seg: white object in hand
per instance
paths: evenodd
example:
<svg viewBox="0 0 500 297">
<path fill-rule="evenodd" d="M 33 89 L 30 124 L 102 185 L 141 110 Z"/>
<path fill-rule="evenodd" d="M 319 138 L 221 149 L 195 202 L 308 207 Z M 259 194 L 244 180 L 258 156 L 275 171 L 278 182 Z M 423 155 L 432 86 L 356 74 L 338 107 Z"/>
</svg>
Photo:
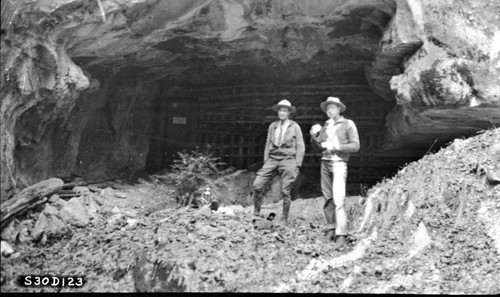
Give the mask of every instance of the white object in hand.
<svg viewBox="0 0 500 297">
<path fill-rule="evenodd" d="M 329 141 L 321 143 L 321 147 L 331 151 L 332 150 L 339 151 L 340 149 L 340 145 L 338 141 L 336 140 L 332 141 Z"/>
<path fill-rule="evenodd" d="M 316 124 L 312 126 L 311 129 L 312 134 L 314 134 L 318 133 L 321 129 L 321 125 L 317 124 Z"/>
<path fill-rule="evenodd" d="M 326 149 L 328 150 L 332 150 L 333 148 L 333 143 L 331 142 L 322 142 L 321 145 L 321 147 Z"/>
</svg>

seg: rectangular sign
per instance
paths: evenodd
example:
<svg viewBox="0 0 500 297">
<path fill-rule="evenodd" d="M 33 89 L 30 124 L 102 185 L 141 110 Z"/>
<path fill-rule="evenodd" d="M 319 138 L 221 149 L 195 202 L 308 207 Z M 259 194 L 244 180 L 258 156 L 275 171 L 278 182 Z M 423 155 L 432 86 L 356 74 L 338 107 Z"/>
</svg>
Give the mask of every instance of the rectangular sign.
<svg viewBox="0 0 500 297">
<path fill-rule="evenodd" d="M 187 118 L 185 117 L 173 117 L 173 124 L 181 124 L 186 125 L 187 123 Z"/>
</svg>

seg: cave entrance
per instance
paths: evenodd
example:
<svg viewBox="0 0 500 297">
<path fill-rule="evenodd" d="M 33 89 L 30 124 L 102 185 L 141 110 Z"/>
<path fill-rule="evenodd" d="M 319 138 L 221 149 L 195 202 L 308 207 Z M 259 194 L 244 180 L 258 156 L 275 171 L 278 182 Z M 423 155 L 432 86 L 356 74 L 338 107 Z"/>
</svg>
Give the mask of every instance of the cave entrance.
<svg viewBox="0 0 500 297">
<path fill-rule="evenodd" d="M 334 81 L 303 84 L 246 84 L 226 86 L 189 88 L 177 87 L 164 90 L 158 99 L 154 111 L 156 121 L 147 164 L 147 171 L 152 172 L 169 167 L 177 157 L 177 151 L 193 149 L 197 146 L 203 148 L 209 145 L 212 153 L 230 166 L 240 169 L 258 170 L 262 161 L 268 125 L 277 119 L 276 113 L 270 108 L 280 100 L 286 98 L 297 108 L 297 112 L 291 116 L 301 126 L 306 146 L 306 151 L 302 171 L 308 178 L 309 189 L 319 189 L 320 154 L 313 152 L 310 143 L 309 128 L 316 123 L 323 124 L 327 118 L 318 105 L 329 96 L 338 96 L 348 107 L 344 116 L 353 120 L 357 125 L 360 137 L 361 150 L 350 158 L 347 190 L 349 195 L 357 195 L 383 178 L 393 175 L 404 164 L 418 159 L 422 153 L 409 150 L 387 151 L 383 149 L 386 132 L 386 116 L 395 104 L 379 98 L 371 89 L 365 79 L 363 73 L 342 76 L 345 78 Z"/>
</svg>

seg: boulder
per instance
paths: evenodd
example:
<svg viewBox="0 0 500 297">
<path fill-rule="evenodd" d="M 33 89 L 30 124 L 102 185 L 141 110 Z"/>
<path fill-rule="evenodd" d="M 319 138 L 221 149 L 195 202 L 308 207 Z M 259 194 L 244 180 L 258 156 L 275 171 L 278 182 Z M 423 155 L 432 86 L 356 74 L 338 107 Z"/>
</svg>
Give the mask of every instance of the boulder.
<svg viewBox="0 0 500 297">
<path fill-rule="evenodd" d="M 58 199 L 54 202 L 50 204 L 52 205 L 58 209 L 61 210 L 68 202 L 62 199 Z"/>
<path fill-rule="evenodd" d="M 90 189 L 88 187 L 84 186 L 77 186 L 73 188 L 72 191 L 76 192 L 78 194 L 85 194 L 90 193 Z"/>
<path fill-rule="evenodd" d="M 107 221 L 108 226 L 109 225 L 113 225 L 117 223 L 118 222 L 124 218 L 123 214 L 119 213 L 115 213 L 117 214 L 113 214 Z"/>
<path fill-rule="evenodd" d="M 1 236 L 2 240 L 6 240 L 11 242 L 14 241 L 17 234 L 17 228 L 19 228 L 19 224 L 17 220 L 15 219 L 11 221 L 2 229 L 1 234 Z"/>
<path fill-rule="evenodd" d="M 126 220 L 127 224 L 128 227 L 132 227 L 136 225 L 138 221 L 137 219 L 132 219 L 130 218 Z"/>
<path fill-rule="evenodd" d="M 498 171 L 491 170 L 487 170 L 487 172 L 486 176 L 489 183 L 494 184 L 499 184 L 500 182 L 500 170 Z"/>
<path fill-rule="evenodd" d="M 127 210 L 123 213 L 128 217 L 133 218 L 137 217 L 137 211 L 133 210 Z"/>
<path fill-rule="evenodd" d="M 61 209 L 60 214 L 66 223 L 70 224 L 76 227 L 83 227 L 87 226 L 90 220 L 90 214 L 84 203 L 81 198 L 73 198 L 68 201 L 66 205 Z"/>
<path fill-rule="evenodd" d="M 219 209 L 218 207 L 217 213 L 224 214 L 222 215 L 234 216 L 235 214 L 233 210 L 229 207 L 220 207 Z"/>
<path fill-rule="evenodd" d="M 48 202 L 50 203 L 54 203 L 58 201 L 60 199 L 59 195 L 55 194 L 53 194 L 49 197 Z"/>
<path fill-rule="evenodd" d="M 9 257 L 10 255 L 14 253 L 14 251 L 11 245 L 5 241 L 2 240 L 1 243 L 1 256 L 5 257 Z"/>
<path fill-rule="evenodd" d="M 97 212 L 98 206 L 94 199 L 93 198 L 89 196 L 85 196 L 84 199 L 85 206 L 87 207 L 90 217 L 95 220 L 96 218 L 97 220 Z"/>
<path fill-rule="evenodd" d="M 49 211 L 44 210 L 40 215 L 36 223 L 34 228 L 31 232 L 32 238 L 36 240 L 43 232 L 48 237 L 61 235 L 67 232 L 68 230 L 66 223 L 57 215 L 58 210 L 52 206 L 53 209 L 47 210 Z"/>
<path fill-rule="evenodd" d="M 41 212 L 44 213 L 52 215 L 59 215 L 59 209 L 56 207 L 50 204 L 45 204 L 45 209 Z"/>
<path fill-rule="evenodd" d="M 94 194 L 90 196 L 92 197 L 92 199 L 100 206 L 102 206 L 103 205 L 105 201 L 103 197 L 99 195 Z"/>
<path fill-rule="evenodd" d="M 226 206 L 231 209 L 232 209 L 232 211 L 236 214 L 241 214 L 245 212 L 245 210 L 243 206 L 241 205 L 228 205 L 230 206 Z"/>
<path fill-rule="evenodd" d="M 127 196 L 125 193 L 120 192 L 116 192 L 114 195 L 115 197 L 124 199 L 128 197 Z"/>
</svg>

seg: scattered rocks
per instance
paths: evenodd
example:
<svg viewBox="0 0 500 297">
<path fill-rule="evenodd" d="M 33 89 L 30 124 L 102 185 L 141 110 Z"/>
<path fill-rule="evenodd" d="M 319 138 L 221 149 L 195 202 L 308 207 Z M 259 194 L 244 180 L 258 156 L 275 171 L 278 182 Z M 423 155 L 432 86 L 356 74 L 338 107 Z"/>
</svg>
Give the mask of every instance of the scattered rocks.
<svg viewBox="0 0 500 297">
<path fill-rule="evenodd" d="M 81 198 L 73 198 L 68 201 L 66 205 L 61 209 L 60 214 L 64 221 L 76 227 L 83 227 L 87 226 L 90 220 L 90 214 L 87 208 L 83 202 Z"/>
<path fill-rule="evenodd" d="M 22 244 L 24 244 L 30 242 L 32 239 L 29 234 L 29 229 L 26 227 L 24 227 L 17 233 L 16 238 L 16 242 Z"/>
</svg>

